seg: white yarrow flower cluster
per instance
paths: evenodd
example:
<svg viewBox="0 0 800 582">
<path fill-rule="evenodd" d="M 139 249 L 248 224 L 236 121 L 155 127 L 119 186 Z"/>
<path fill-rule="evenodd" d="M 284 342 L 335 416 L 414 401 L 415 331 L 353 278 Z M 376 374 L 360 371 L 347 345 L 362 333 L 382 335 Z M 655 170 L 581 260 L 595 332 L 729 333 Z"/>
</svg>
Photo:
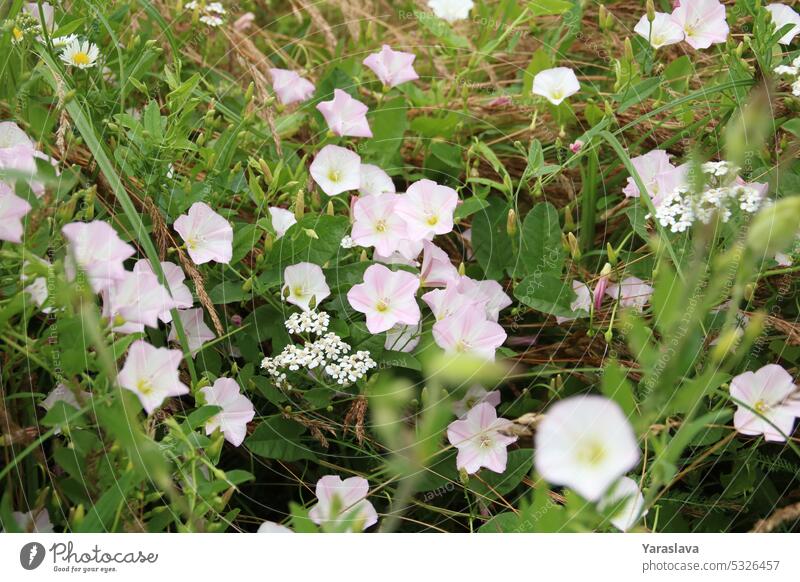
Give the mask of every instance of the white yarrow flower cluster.
<svg viewBox="0 0 800 582">
<path fill-rule="evenodd" d="M 756 186 L 745 183 L 737 178 L 739 169 L 726 160 L 717 162 L 707 162 L 701 165 L 701 170 L 707 179 L 706 189 L 700 194 L 694 195 L 687 186 L 680 186 L 664 196 L 657 208 L 655 218 L 664 227 L 676 233 L 685 232 L 697 221 L 708 224 L 717 214 L 723 222 L 729 221 L 732 215 L 732 208 L 737 207 L 746 213 L 754 213 L 764 204 L 763 193 Z"/>
<path fill-rule="evenodd" d="M 311 373 L 318 370 L 322 372 L 324 376 L 340 385 L 348 385 L 365 376 L 369 370 L 377 366 L 368 351 L 361 350 L 351 354 L 351 346 L 345 342 L 335 333 L 326 331 L 331 320 L 327 313 L 310 311 L 292 315 L 285 323 L 287 329 L 291 334 L 310 333 L 317 336 L 317 340 L 305 342 L 302 346 L 291 344 L 286 346 L 281 353 L 274 357 L 265 357 L 262 361 L 261 367 L 274 379 L 277 385 L 286 388 L 291 388 L 287 378 L 287 372 L 298 372 L 305 369 Z"/>
<path fill-rule="evenodd" d="M 305 333 L 310 333 L 316 335 L 321 335 L 327 331 L 330 321 L 330 317 L 328 313 L 324 312 L 309 311 L 307 312 L 293 313 L 285 323 L 286 328 L 289 333 L 295 335 L 299 335 Z"/>
<path fill-rule="evenodd" d="M 351 236 L 347 235 L 342 238 L 342 239 L 340 243 L 341 248 L 348 249 L 352 248 L 356 246 Z"/>
<path fill-rule="evenodd" d="M 224 16 L 228 13 L 220 2 L 201 3 L 195 0 L 192 0 L 185 5 L 185 9 L 192 12 L 197 10 L 200 14 L 199 21 L 211 27 L 220 27 L 224 22 Z"/>
</svg>

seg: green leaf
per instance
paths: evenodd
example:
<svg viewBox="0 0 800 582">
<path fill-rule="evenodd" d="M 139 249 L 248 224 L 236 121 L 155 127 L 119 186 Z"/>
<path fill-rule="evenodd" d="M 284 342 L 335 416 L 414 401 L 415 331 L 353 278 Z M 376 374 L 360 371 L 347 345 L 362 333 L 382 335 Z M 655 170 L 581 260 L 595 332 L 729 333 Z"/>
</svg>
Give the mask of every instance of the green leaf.
<svg viewBox="0 0 800 582">
<path fill-rule="evenodd" d="M 612 360 L 604 369 L 601 384 L 602 393 L 608 398 L 619 404 L 626 416 L 630 418 L 635 417 L 637 413 L 637 404 L 634 395 L 634 388 L 632 383 L 628 380 L 625 372 L 616 361 Z"/>
<path fill-rule="evenodd" d="M 505 495 L 517 487 L 530 472 L 533 461 L 533 452 L 529 449 L 522 449 L 509 452 L 506 471 L 500 474 L 487 470 L 482 470 L 477 476 L 470 479 L 467 487 L 483 500 L 492 500 Z"/>
<path fill-rule="evenodd" d="M 546 16 L 562 14 L 573 7 L 573 3 L 566 0 L 530 0 L 528 3 L 529 9 L 534 16 Z"/>
<path fill-rule="evenodd" d="M 287 461 L 296 461 L 304 459 L 315 460 L 316 456 L 313 452 L 301 443 L 299 437 L 306 430 L 302 425 L 280 417 L 273 417 L 260 424 L 249 438 L 244 442 L 248 449 L 255 454 L 266 458 Z"/>
<path fill-rule="evenodd" d="M 530 274 L 518 284 L 514 291 L 515 297 L 524 304 L 546 314 L 565 317 L 573 317 L 574 313 L 569 305 L 575 298 L 575 294 L 570 285 L 565 284 L 560 278 L 550 273 Z"/>
<path fill-rule="evenodd" d="M 312 215 L 306 215 L 297 223 L 289 228 L 282 238 L 277 241 L 270 254 L 269 264 L 283 266 L 304 262 L 310 262 L 321 265 L 335 256 L 339 251 L 342 238 L 346 235 L 350 225 L 349 220 L 346 216 Z M 310 230 L 316 233 L 316 239 L 305 231 Z"/>
<path fill-rule="evenodd" d="M 528 214 L 523 223 L 520 244 L 520 257 L 524 272 L 530 275 L 541 274 L 548 274 L 559 276 L 563 269 L 565 258 L 565 252 L 561 243 L 561 229 L 557 209 L 545 201 L 536 205 Z"/>
<path fill-rule="evenodd" d="M 472 245 L 477 261 L 484 271 L 487 279 L 501 279 L 506 269 L 514 266 L 517 259 L 514 252 L 511 239 L 508 235 L 506 229 L 508 206 L 506 202 L 496 197 L 490 197 L 488 206 L 474 216 L 472 224 Z"/>
</svg>

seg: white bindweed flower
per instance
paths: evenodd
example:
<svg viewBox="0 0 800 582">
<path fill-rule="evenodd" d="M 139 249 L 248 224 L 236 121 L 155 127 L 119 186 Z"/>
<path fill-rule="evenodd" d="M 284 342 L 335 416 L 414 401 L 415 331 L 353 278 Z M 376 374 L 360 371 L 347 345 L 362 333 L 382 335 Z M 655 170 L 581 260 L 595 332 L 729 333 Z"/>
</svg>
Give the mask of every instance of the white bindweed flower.
<svg viewBox="0 0 800 582">
<path fill-rule="evenodd" d="M 609 520 L 613 526 L 624 532 L 635 526 L 637 522 L 648 513 L 644 509 L 644 498 L 637 483 L 631 478 L 625 476 L 620 478 L 598 504 L 598 510 L 616 509 Z"/>
<path fill-rule="evenodd" d="M 618 405 L 607 398 L 591 395 L 570 397 L 551 406 L 538 427 L 535 439 L 535 469 L 550 483 L 569 487 L 588 500 L 597 502 L 614 482 L 638 463 L 640 456 L 640 451 L 633 429 Z"/>
<path fill-rule="evenodd" d="M 178 368 L 183 357 L 181 351 L 164 348 L 157 348 L 141 340 L 137 340 L 130 347 L 126 361 L 118 376 L 120 386 L 136 394 L 145 410 L 149 414 L 163 403 L 165 399 L 171 396 L 177 396 L 189 393 L 189 388 L 180 381 Z"/>
<path fill-rule="evenodd" d="M 293 212 L 279 207 L 269 207 L 269 210 L 272 226 L 276 233 L 276 238 L 279 239 L 283 237 L 288 229 L 297 222 L 296 218 Z"/>
<path fill-rule="evenodd" d="M 576 93 L 580 90 L 580 84 L 573 70 L 566 67 L 557 67 L 541 71 L 535 75 L 532 89 L 532 93 L 546 98 L 551 103 L 557 106 L 567 98 Z"/>
<path fill-rule="evenodd" d="M 195 308 L 178 311 L 178 315 L 185 332 L 187 338 L 189 350 L 193 357 L 195 357 L 204 344 L 216 337 L 214 333 L 205 323 L 203 319 L 203 308 Z M 168 336 L 168 341 L 176 342 L 179 340 L 174 321 Z"/>
<path fill-rule="evenodd" d="M 269 521 L 265 521 L 258 527 L 257 533 L 277 534 L 288 533 L 296 533 L 288 527 Z"/>
<path fill-rule="evenodd" d="M 391 177 L 383 170 L 378 166 L 370 164 L 361 164 L 360 171 L 361 176 L 360 180 L 359 193 L 363 195 L 373 195 L 387 193 L 395 193 L 396 189 Z"/>
<path fill-rule="evenodd" d="M 438 184 L 432 180 L 422 179 L 410 185 L 405 194 L 399 195 L 396 211 L 405 221 L 407 225 L 407 238 L 414 240 L 421 240 L 436 235 L 447 234 L 453 230 L 453 213 L 458 203 L 459 199 L 457 192 L 452 188 Z"/>
<path fill-rule="evenodd" d="M 428 0 L 428 5 L 437 17 L 451 23 L 468 18 L 470 12 L 474 5 L 473 0 Z"/>
<path fill-rule="evenodd" d="M 684 32 L 682 28 L 668 13 L 655 12 L 655 18 L 651 24 L 646 14 L 642 16 L 634 28 L 635 32 L 645 39 L 648 40 L 652 47 L 656 49 L 681 42 L 684 38 Z"/>
<path fill-rule="evenodd" d="M 738 408 L 734 416 L 734 425 L 738 433 L 754 436 L 763 434 L 766 441 L 785 442 L 787 435 L 792 435 L 795 417 L 800 416 L 800 400 L 795 398 L 796 387 L 792 377 L 783 367 L 773 364 L 764 366 L 755 372 L 748 371 L 734 377 L 730 384 L 730 394 L 737 402 Z"/>
<path fill-rule="evenodd" d="M 800 15 L 792 7 L 779 3 L 773 3 L 766 6 L 766 8 L 770 13 L 773 22 L 777 31 L 788 25 L 793 25 L 777 42 L 784 45 L 790 45 L 795 37 L 800 33 Z"/>
<path fill-rule="evenodd" d="M 218 378 L 212 386 L 206 386 L 199 391 L 204 395 L 206 405 L 219 406 L 222 410 L 206 422 L 205 429 L 207 436 L 219 428 L 228 442 L 235 446 L 239 446 L 243 442 L 247 432 L 247 424 L 255 417 L 255 411 L 252 402 L 240 392 L 239 384 L 231 378 Z"/>
<path fill-rule="evenodd" d="M 181 267 L 169 261 L 162 261 L 160 264 L 166 280 L 168 289 L 171 297 L 171 301 L 177 309 L 187 309 L 193 307 L 193 297 L 191 292 L 184 282 L 185 280 L 185 275 Z M 133 266 L 133 272 L 137 273 L 141 272 L 154 273 L 149 260 L 145 259 L 141 259 Z M 170 308 L 165 300 L 163 308 L 158 317 L 163 323 L 170 323 L 172 319 Z"/>
<path fill-rule="evenodd" d="M 315 492 L 319 502 L 309 510 L 309 517 L 315 524 L 344 529 L 349 532 L 356 531 L 363 531 L 377 522 L 378 516 L 372 504 L 366 499 L 369 492 L 369 485 L 366 479 L 359 477 L 351 477 L 344 480 L 335 475 L 329 475 L 321 478 L 317 483 Z"/>
<path fill-rule="evenodd" d="M 296 305 L 305 311 L 317 308 L 322 301 L 330 295 L 330 289 L 327 284 L 323 271 L 318 265 L 307 262 L 303 262 L 284 268 L 284 283 L 282 287 L 282 297 L 289 303 Z"/>
<path fill-rule="evenodd" d="M 87 41 L 82 41 L 75 39 L 65 46 L 60 55 L 61 60 L 66 64 L 81 69 L 85 69 L 93 67 L 96 63 L 99 53 L 98 47 L 94 44 Z"/>
<path fill-rule="evenodd" d="M 328 145 L 318 152 L 310 166 L 309 171 L 313 179 L 328 196 L 334 196 L 347 191 L 360 189 L 361 181 L 361 160 L 359 155 L 345 148 L 333 145 Z"/>
<path fill-rule="evenodd" d="M 203 202 L 195 202 L 189 209 L 187 213 L 178 217 L 172 227 L 180 234 L 186 245 L 187 252 L 194 262 L 198 265 L 213 261 L 225 264 L 229 263 L 232 257 L 233 230 L 228 221 Z"/>
</svg>

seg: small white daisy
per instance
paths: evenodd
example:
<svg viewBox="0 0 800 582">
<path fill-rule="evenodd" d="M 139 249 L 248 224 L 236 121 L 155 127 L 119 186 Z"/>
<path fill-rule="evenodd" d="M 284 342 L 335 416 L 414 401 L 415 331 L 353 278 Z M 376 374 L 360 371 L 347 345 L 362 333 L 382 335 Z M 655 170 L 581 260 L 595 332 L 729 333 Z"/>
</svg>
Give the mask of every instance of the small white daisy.
<svg viewBox="0 0 800 582">
<path fill-rule="evenodd" d="M 80 69 L 86 69 L 95 66 L 100 51 L 96 45 L 87 41 L 82 41 L 75 39 L 62 50 L 60 57 L 67 65 L 76 67 Z"/>
</svg>

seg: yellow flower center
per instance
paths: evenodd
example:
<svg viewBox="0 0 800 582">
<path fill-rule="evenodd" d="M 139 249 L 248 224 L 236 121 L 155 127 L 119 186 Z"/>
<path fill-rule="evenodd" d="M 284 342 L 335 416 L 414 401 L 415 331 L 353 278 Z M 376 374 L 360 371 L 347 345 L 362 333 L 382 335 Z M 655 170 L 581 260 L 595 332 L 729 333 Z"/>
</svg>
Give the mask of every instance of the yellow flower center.
<svg viewBox="0 0 800 582">
<path fill-rule="evenodd" d="M 553 90 L 552 96 L 553 100 L 558 100 L 562 99 L 563 95 L 563 91 L 559 89 L 558 89 L 554 91 Z"/>
<path fill-rule="evenodd" d="M 86 52 L 80 51 L 72 55 L 71 59 L 72 59 L 73 64 L 80 66 L 81 65 L 86 65 L 90 64 L 90 57 Z"/>
<path fill-rule="evenodd" d="M 144 395 L 148 395 L 153 392 L 154 387 L 153 386 L 149 379 L 139 379 L 136 384 L 137 391 Z"/>
<path fill-rule="evenodd" d="M 375 230 L 380 233 L 381 233 L 385 232 L 387 228 L 386 221 L 384 220 L 380 220 L 376 222 L 375 226 Z"/>
<path fill-rule="evenodd" d="M 295 286 L 293 289 L 293 294 L 297 297 L 302 297 L 304 294 L 304 288 L 301 286 Z"/>
<path fill-rule="evenodd" d="M 469 343 L 463 340 L 459 340 L 456 344 L 455 348 L 457 352 L 462 353 L 469 352 L 470 348 L 471 347 Z"/>
<path fill-rule="evenodd" d="M 481 435 L 480 438 L 480 447 L 483 448 L 488 448 L 492 446 L 492 440 L 489 436 L 485 435 Z"/>
<path fill-rule="evenodd" d="M 22 40 L 23 36 L 24 36 L 22 30 L 17 27 L 12 28 L 12 33 L 14 37 L 17 41 Z"/>
<path fill-rule="evenodd" d="M 582 449 L 578 451 L 578 458 L 581 463 L 583 463 L 595 466 L 600 464 L 606 456 L 606 451 L 602 443 L 595 441 L 586 444 Z"/>
<path fill-rule="evenodd" d="M 438 222 L 438 216 L 432 214 L 428 216 L 427 220 L 427 224 L 431 226 L 435 226 Z"/>
<path fill-rule="evenodd" d="M 388 302 L 382 299 L 377 302 L 376 306 L 376 310 L 379 312 L 384 313 L 388 311 L 389 310 L 389 306 Z"/>
<path fill-rule="evenodd" d="M 338 183 L 341 179 L 341 174 L 342 173 L 337 170 L 331 169 L 328 173 L 328 178 L 331 182 Z"/>
<path fill-rule="evenodd" d="M 764 400 L 760 400 L 755 403 L 753 408 L 759 413 L 763 414 L 767 412 L 770 407 Z"/>
</svg>

